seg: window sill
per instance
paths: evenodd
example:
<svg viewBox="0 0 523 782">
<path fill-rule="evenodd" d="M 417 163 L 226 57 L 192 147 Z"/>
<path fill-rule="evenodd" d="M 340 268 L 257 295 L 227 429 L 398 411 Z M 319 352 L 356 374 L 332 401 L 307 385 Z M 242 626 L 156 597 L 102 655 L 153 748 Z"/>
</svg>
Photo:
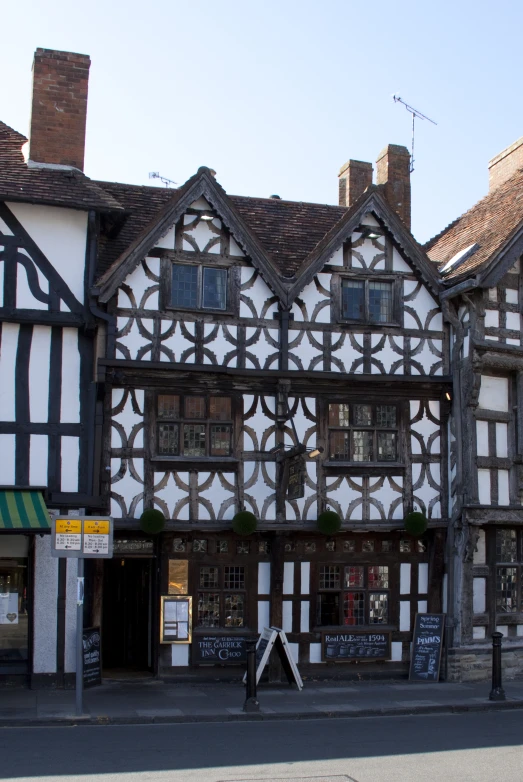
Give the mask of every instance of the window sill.
<svg viewBox="0 0 523 782">
<path fill-rule="evenodd" d="M 188 467 L 192 465 L 203 466 L 207 467 L 228 465 L 237 466 L 240 460 L 234 457 L 216 457 L 210 456 L 202 457 L 180 456 L 151 456 L 150 461 L 155 464 L 167 465 L 172 464 L 177 466 L 184 465 Z"/>
<path fill-rule="evenodd" d="M 323 462 L 323 466 L 330 471 L 339 470 L 345 473 L 350 470 L 351 474 L 357 475 L 376 474 L 395 474 L 402 473 L 405 469 L 405 464 L 398 462 L 353 462 L 337 460 L 330 460 L 328 459 Z"/>
<path fill-rule="evenodd" d="M 238 314 L 234 310 L 230 309 L 223 310 L 219 309 L 197 308 L 189 308 L 177 307 L 170 305 L 166 305 L 165 310 L 172 313 L 180 313 L 184 315 L 190 315 L 197 316 L 208 315 L 230 317 L 234 317 Z"/>
</svg>

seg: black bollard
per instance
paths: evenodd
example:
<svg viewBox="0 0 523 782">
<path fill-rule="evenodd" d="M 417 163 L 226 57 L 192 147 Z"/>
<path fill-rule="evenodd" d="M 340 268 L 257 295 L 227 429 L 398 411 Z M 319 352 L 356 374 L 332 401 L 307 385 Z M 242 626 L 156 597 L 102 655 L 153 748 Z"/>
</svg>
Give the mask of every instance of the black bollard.
<svg viewBox="0 0 523 782">
<path fill-rule="evenodd" d="M 246 697 L 243 708 L 244 712 L 260 712 L 260 706 L 257 699 L 256 684 L 256 641 L 246 641 L 247 665 L 246 692 Z"/>
<path fill-rule="evenodd" d="M 504 690 L 502 686 L 501 659 L 501 640 L 504 635 L 500 632 L 494 632 L 492 635 L 492 642 L 493 646 L 492 655 L 492 688 L 489 697 L 490 700 L 497 701 L 503 701 L 506 699 Z"/>
</svg>

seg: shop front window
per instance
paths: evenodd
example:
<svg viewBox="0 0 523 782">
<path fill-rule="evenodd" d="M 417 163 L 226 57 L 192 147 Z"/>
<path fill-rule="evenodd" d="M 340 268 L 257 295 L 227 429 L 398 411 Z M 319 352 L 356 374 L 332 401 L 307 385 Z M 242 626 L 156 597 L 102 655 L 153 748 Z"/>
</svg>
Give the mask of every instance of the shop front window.
<svg viewBox="0 0 523 782">
<path fill-rule="evenodd" d="M 523 566 L 523 535 L 521 530 L 511 529 L 497 529 L 496 535 L 496 609 L 498 614 L 508 614 L 521 612 L 523 608 L 523 599 L 521 586 Z"/>
<path fill-rule="evenodd" d="M 229 565 L 231 566 L 207 566 L 199 568 L 198 583 L 197 624 L 201 627 L 223 627 L 227 628 L 242 627 L 246 625 L 245 607 L 246 603 L 246 575 L 244 566 Z"/>
<path fill-rule="evenodd" d="M 26 664 L 29 655 L 28 632 L 28 537 L 3 535 L 0 538 L 0 670 L 4 672 L 8 671 L 18 663 Z"/>
<path fill-rule="evenodd" d="M 333 565 L 320 565 L 317 604 L 317 622 L 319 626 L 361 626 L 379 624 L 387 624 L 389 620 L 389 567 L 382 565 L 359 565 L 343 566 L 335 564 Z"/>
</svg>

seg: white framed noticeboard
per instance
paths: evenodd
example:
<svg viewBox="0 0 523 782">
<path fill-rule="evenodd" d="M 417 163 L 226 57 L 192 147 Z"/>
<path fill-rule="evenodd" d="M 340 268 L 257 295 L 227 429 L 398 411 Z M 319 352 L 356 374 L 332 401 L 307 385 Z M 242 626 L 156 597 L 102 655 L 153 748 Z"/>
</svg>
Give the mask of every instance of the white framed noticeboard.
<svg viewBox="0 0 523 782">
<path fill-rule="evenodd" d="M 190 644 L 192 640 L 192 596 L 165 595 L 161 597 L 160 626 L 160 644 Z"/>
</svg>

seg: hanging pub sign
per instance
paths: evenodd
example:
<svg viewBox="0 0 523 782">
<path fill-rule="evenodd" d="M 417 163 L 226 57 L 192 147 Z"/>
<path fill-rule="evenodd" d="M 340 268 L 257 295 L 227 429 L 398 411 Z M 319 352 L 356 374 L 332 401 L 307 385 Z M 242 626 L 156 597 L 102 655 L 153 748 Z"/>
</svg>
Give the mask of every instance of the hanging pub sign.
<svg viewBox="0 0 523 782">
<path fill-rule="evenodd" d="M 361 631 L 346 633 L 322 632 L 322 660 L 326 662 L 340 662 L 389 660 L 391 656 L 391 632 Z"/>
<path fill-rule="evenodd" d="M 190 644 L 192 633 L 192 596 L 180 596 L 168 595 L 166 596 L 161 596 L 160 625 L 160 643 L 165 644 Z"/>
<path fill-rule="evenodd" d="M 411 656 L 409 674 L 409 680 L 433 682 L 437 682 L 439 679 L 444 631 L 445 614 L 428 614 L 416 613 L 415 625 L 411 650 Z"/>
<path fill-rule="evenodd" d="M 304 497 L 305 491 L 305 477 L 306 471 L 305 460 L 303 454 L 298 454 L 288 459 L 285 466 L 288 471 L 287 484 L 287 492 L 286 496 L 288 500 L 296 500 Z"/>
<path fill-rule="evenodd" d="M 273 627 L 264 629 L 257 642 L 256 649 L 256 683 L 258 683 L 265 667 L 269 659 L 273 647 L 278 654 L 281 663 L 289 684 L 295 684 L 299 690 L 303 689 L 303 683 L 299 672 L 293 657 L 284 631 L 280 628 Z M 246 673 L 242 681 L 246 684 Z"/>
<path fill-rule="evenodd" d="M 82 638 L 83 646 L 83 683 L 84 689 L 102 684 L 101 647 L 100 627 L 83 628 Z"/>
<path fill-rule="evenodd" d="M 246 663 L 247 659 L 246 648 L 246 642 L 256 640 L 252 637 L 227 635 L 221 635 L 210 636 L 206 635 L 204 636 L 193 636 L 192 643 L 192 660 L 193 664 L 241 664 Z"/>
<path fill-rule="evenodd" d="M 67 517 L 53 516 L 51 527 L 51 555 L 58 558 L 113 558 L 113 520 L 109 517 L 79 516 L 75 517 Z"/>
</svg>

